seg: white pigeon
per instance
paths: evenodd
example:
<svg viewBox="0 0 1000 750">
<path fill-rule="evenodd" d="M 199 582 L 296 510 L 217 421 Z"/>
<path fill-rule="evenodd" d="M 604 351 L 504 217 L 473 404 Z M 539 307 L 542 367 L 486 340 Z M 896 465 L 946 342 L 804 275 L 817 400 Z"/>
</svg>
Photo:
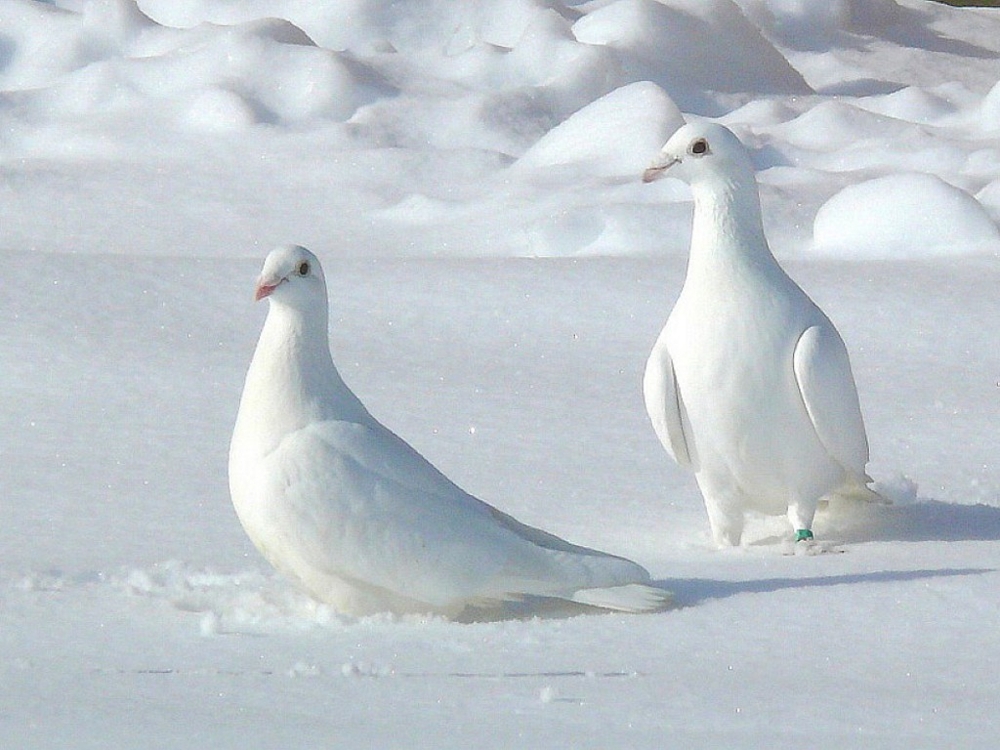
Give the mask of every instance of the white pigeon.
<svg viewBox="0 0 1000 750">
<path fill-rule="evenodd" d="M 648 183 L 669 174 L 688 182 L 694 195 L 694 213 L 689 262 L 682 291 L 647 361 L 643 386 L 646 407 L 660 441 L 678 464 L 694 471 L 704 499 L 714 540 L 720 547 L 740 544 L 746 510 L 769 515 L 787 514 L 798 541 L 811 541 L 814 516 L 820 501 L 830 494 L 877 498 L 866 486 L 869 448 L 846 347 L 832 322 L 775 261 L 764 235 L 757 184 L 749 155 L 737 137 L 722 125 L 700 122 L 683 125 L 668 141 L 642 179 Z"/>
<path fill-rule="evenodd" d="M 358 616 L 376 613 L 434 613 L 453 617 L 502 610 L 504 603 L 524 599 L 561 600 L 622 612 L 658 611 L 669 605 L 670 593 L 649 584 L 649 573 L 631 561 L 575 545 L 522 523 L 467 494 L 444 476 L 410 446 L 373 418 L 340 377 L 329 352 L 327 288 L 319 259 L 304 247 L 275 248 L 267 257 L 256 287 L 256 299 L 269 299 L 269 311 L 246 378 L 230 449 L 229 477 L 232 500 L 243 527 L 265 558 L 313 597 L 346 614 Z"/>
</svg>

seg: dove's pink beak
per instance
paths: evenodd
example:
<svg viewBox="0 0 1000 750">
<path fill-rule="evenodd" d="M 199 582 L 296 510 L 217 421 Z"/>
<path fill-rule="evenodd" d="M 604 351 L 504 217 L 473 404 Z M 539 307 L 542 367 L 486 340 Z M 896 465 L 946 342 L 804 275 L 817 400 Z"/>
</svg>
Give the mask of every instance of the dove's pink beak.
<svg viewBox="0 0 1000 750">
<path fill-rule="evenodd" d="M 259 301 L 264 298 L 269 296 L 277 287 L 281 282 L 281 280 L 271 283 L 271 279 L 264 279 L 263 277 L 258 280 L 255 289 L 255 293 L 254 297 L 255 301 Z"/>
</svg>

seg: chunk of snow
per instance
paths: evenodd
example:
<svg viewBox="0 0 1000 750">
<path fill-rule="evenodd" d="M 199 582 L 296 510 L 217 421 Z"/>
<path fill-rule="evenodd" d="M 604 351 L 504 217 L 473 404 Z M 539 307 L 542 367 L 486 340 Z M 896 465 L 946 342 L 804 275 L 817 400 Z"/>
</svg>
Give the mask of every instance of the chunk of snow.
<svg viewBox="0 0 1000 750">
<path fill-rule="evenodd" d="M 760 32 L 731 0 L 618 0 L 589 13 L 572 26 L 577 39 L 588 44 L 605 45 L 616 51 L 623 69 L 631 80 L 649 79 L 661 86 L 683 108 L 703 111 L 712 104 L 707 92 L 742 92 L 804 94 L 811 91 L 804 79 Z"/>
<path fill-rule="evenodd" d="M 1000 254 L 1000 232 L 983 207 L 969 194 L 933 175 L 923 174 L 896 174 L 870 180 L 845 188 L 828 200 L 817 212 L 813 227 L 814 248 L 820 252 L 853 258 L 912 258 L 979 253 Z"/>
<path fill-rule="evenodd" d="M 677 106 L 659 86 L 643 81 L 622 87 L 600 98 L 572 115 L 541 138 L 518 160 L 517 167 L 534 168 L 575 163 L 585 164 L 592 174 L 640 175 L 650 158 L 683 122 L 683 117 Z"/>
</svg>

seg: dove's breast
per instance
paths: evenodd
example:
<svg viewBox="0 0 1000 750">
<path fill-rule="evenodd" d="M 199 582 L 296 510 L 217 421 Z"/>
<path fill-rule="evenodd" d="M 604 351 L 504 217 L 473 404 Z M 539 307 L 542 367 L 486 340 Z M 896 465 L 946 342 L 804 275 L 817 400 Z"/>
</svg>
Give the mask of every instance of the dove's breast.
<svg viewBox="0 0 1000 750">
<path fill-rule="evenodd" d="M 700 462 L 699 470 L 730 476 L 745 494 L 760 498 L 765 512 L 780 512 L 790 493 L 810 478 L 816 464 L 830 462 L 815 433 L 800 394 L 792 365 L 795 347 L 803 330 L 825 318 L 799 288 L 766 280 L 761 283 L 717 283 L 705 289 L 686 285 L 667 323 L 666 341 L 673 365 L 679 393 L 690 420 L 691 438 Z"/>
</svg>

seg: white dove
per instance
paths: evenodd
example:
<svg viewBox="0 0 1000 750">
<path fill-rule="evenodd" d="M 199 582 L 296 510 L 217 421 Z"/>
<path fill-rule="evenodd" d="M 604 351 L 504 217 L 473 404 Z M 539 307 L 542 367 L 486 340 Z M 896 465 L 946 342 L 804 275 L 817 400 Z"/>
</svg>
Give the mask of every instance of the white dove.
<svg viewBox="0 0 1000 750">
<path fill-rule="evenodd" d="M 340 377 L 329 352 L 327 288 L 319 259 L 304 247 L 275 248 L 266 259 L 256 287 L 256 299 L 269 298 L 269 311 L 246 378 L 230 449 L 229 477 L 232 500 L 245 531 L 266 559 L 313 597 L 345 614 L 358 616 L 381 612 L 438 614 L 453 617 L 502 611 L 505 602 L 523 599 L 553 599 L 624 612 L 656 611 L 669 605 L 670 593 L 650 585 L 648 572 L 631 561 L 575 545 L 522 523 L 467 494 L 444 476 L 410 446 L 373 418 Z"/>
<path fill-rule="evenodd" d="M 764 235 L 757 184 L 749 154 L 733 133 L 719 124 L 697 122 L 682 126 L 668 141 L 642 179 L 649 183 L 669 173 L 689 183 L 695 200 L 689 263 L 682 291 L 648 359 L 643 384 L 646 408 L 660 441 L 678 464 L 694 471 L 704 499 L 714 540 L 720 546 L 740 544 L 746 510 L 771 515 L 787 514 L 798 541 L 811 541 L 814 516 L 821 499 L 832 494 L 877 498 L 866 486 L 869 448 L 847 350 L 833 323 L 775 261 Z"/>
</svg>

